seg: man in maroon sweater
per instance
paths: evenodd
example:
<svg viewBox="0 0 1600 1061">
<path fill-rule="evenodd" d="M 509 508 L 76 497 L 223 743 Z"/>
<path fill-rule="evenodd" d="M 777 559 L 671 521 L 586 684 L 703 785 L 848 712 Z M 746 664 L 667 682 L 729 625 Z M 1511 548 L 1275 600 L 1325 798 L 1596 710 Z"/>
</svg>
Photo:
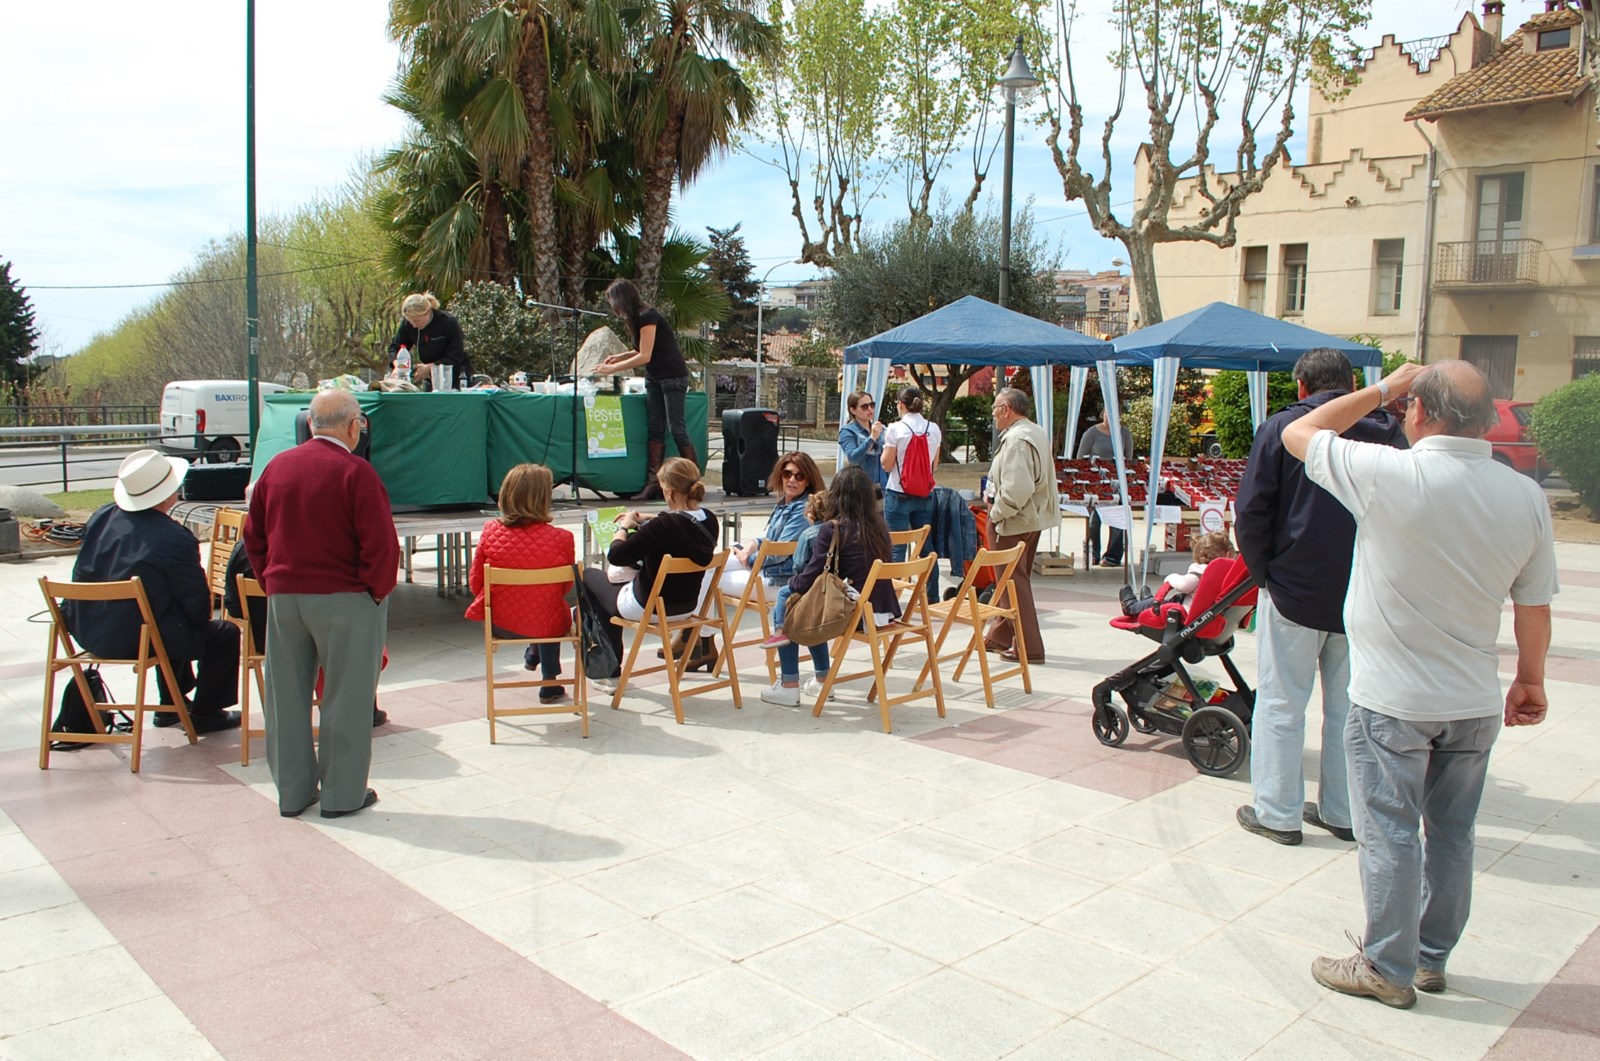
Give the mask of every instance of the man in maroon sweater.
<svg viewBox="0 0 1600 1061">
<path fill-rule="evenodd" d="M 268 595 L 268 631 L 265 676 L 266 752 L 279 795 L 280 814 L 295 818 L 320 798 L 323 818 L 338 818 L 374 804 L 378 795 L 367 786 L 371 757 L 371 716 L 386 633 L 388 596 L 396 586 L 399 550 L 387 492 L 370 463 L 352 454 L 365 422 L 353 394 L 326 390 L 311 400 L 310 422 L 314 438 L 273 458 L 256 482 L 242 536 L 246 552 Z M 313 742 L 310 704 L 318 667 L 326 674 L 321 709 L 320 757 Z"/>
</svg>

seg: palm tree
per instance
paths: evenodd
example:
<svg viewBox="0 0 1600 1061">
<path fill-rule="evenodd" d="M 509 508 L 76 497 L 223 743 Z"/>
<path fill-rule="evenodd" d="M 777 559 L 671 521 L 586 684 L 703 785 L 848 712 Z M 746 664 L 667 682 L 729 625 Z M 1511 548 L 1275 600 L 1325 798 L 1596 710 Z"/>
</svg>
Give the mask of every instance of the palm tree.
<svg viewBox="0 0 1600 1061">
<path fill-rule="evenodd" d="M 624 89 L 636 137 L 638 163 L 644 181 L 636 281 L 644 297 L 653 298 L 660 273 L 674 181 L 686 185 L 714 158 L 729 147 L 735 130 L 753 116 L 757 105 L 749 85 L 729 58 L 759 60 L 774 58 L 782 44 L 777 30 L 761 17 L 761 0 L 611 0 L 623 4 L 623 18 L 631 39 L 635 75 Z"/>
</svg>

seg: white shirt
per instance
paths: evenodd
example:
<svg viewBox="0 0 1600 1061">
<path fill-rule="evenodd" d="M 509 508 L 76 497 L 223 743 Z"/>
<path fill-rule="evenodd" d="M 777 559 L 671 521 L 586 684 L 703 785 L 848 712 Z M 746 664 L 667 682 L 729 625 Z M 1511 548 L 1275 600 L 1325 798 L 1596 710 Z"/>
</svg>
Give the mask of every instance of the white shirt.
<svg viewBox="0 0 1600 1061">
<path fill-rule="evenodd" d="M 901 493 L 900 467 L 905 458 L 907 446 L 913 434 L 920 435 L 926 432 L 930 460 L 936 463 L 942 442 L 941 428 L 927 420 L 919 413 L 907 413 L 904 417 L 887 427 L 881 437 L 883 448 L 895 448 L 895 467 L 890 473 L 885 489 Z"/>
<path fill-rule="evenodd" d="M 1503 711 L 1497 644 L 1505 598 L 1524 606 L 1548 605 L 1558 589 L 1550 510 L 1541 490 L 1533 481 L 1494 461 L 1487 441 L 1437 435 L 1420 440 L 1408 451 L 1343 439 L 1324 430 L 1312 438 L 1306 458 L 1307 475 L 1353 512 L 1357 525 L 1351 580 L 1344 611 L 1350 651 L 1350 702 L 1376 712 L 1412 722 L 1443 721 L 1493 716 Z"/>
</svg>

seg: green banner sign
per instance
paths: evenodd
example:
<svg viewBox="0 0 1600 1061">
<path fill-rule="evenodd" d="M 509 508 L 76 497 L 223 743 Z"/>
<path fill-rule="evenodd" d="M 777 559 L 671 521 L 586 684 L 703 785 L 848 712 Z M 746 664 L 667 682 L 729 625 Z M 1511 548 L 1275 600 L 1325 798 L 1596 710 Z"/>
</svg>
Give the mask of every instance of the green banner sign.
<svg viewBox="0 0 1600 1061">
<path fill-rule="evenodd" d="M 619 458 L 627 456 L 626 434 L 620 396 L 613 394 L 585 396 L 584 401 L 587 425 L 587 458 L 592 459 Z"/>
</svg>

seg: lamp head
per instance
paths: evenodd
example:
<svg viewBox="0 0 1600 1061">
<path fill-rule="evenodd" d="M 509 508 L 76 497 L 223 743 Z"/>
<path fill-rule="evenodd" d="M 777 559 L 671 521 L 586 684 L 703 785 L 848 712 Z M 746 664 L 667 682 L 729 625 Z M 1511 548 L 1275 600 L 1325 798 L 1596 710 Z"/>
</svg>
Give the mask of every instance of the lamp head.
<svg viewBox="0 0 1600 1061">
<path fill-rule="evenodd" d="M 1030 67 L 1023 51 L 1021 34 L 1019 34 L 1009 61 L 1008 69 L 998 83 L 1009 93 L 1017 93 L 1038 87 L 1042 83 Z"/>
</svg>

